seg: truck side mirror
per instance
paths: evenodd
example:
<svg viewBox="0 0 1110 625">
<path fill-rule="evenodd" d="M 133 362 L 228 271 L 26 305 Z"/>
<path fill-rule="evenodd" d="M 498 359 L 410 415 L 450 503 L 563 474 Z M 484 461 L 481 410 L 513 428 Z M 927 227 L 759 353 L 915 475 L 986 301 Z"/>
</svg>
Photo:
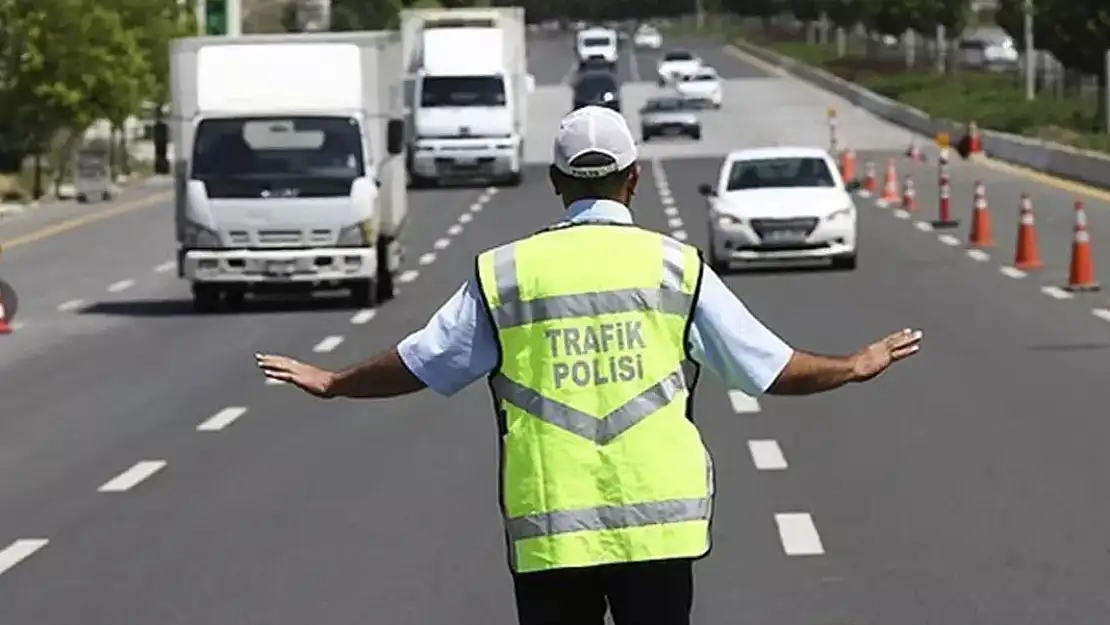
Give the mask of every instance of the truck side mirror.
<svg viewBox="0 0 1110 625">
<path fill-rule="evenodd" d="M 387 125 L 387 152 L 391 155 L 398 155 L 403 153 L 404 149 L 404 121 L 400 119 L 390 119 Z"/>
<path fill-rule="evenodd" d="M 716 195 L 711 185 L 706 183 L 698 185 L 698 191 L 701 195 L 706 197 L 710 197 Z"/>
</svg>

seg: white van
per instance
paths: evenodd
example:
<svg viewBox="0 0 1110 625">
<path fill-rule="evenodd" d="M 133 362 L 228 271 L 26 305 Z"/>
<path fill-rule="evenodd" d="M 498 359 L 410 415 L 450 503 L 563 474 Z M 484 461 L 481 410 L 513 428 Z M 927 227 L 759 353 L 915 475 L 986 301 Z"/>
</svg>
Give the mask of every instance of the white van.
<svg viewBox="0 0 1110 625">
<path fill-rule="evenodd" d="M 618 41 L 617 34 L 613 29 L 595 27 L 581 30 L 576 34 L 576 50 L 578 58 L 579 67 L 596 64 L 607 64 L 611 70 L 615 69 L 618 58 Z"/>
</svg>

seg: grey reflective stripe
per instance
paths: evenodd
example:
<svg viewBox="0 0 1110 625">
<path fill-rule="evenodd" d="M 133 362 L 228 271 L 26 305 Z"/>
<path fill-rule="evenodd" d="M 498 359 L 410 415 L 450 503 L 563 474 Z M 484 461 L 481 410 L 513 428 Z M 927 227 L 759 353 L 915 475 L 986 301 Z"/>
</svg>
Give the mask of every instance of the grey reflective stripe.
<svg viewBox="0 0 1110 625">
<path fill-rule="evenodd" d="M 675 240 L 662 236 L 663 254 L 663 266 L 662 288 L 682 292 L 685 272 L 685 255 L 683 245 Z"/>
<path fill-rule="evenodd" d="M 513 540 L 520 540 L 583 531 L 594 531 L 620 529 L 681 522 L 708 520 L 711 512 L 710 497 L 691 499 L 684 499 L 614 506 L 558 511 L 509 519 L 506 523 L 506 531 Z"/>
<path fill-rule="evenodd" d="M 666 289 L 645 289 L 633 288 L 598 292 L 556 296 L 526 301 L 518 299 L 507 299 L 502 295 L 501 304 L 492 310 L 495 323 L 500 328 L 508 328 L 551 320 L 650 310 L 667 314 L 686 315 L 692 306 L 692 295 Z"/>
<path fill-rule="evenodd" d="M 499 374 L 492 381 L 492 388 L 498 399 L 510 403 L 533 416 L 550 424 L 600 445 L 605 445 L 672 402 L 678 394 L 687 388 L 684 371 L 680 368 L 667 376 L 662 380 L 628 401 L 601 419 L 546 397 Z"/>
<path fill-rule="evenodd" d="M 495 277 L 495 284 L 502 306 L 507 302 L 514 302 L 519 300 L 519 287 L 517 275 L 515 248 L 515 242 L 496 249 L 493 253 L 493 265 Z"/>
<path fill-rule="evenodd" d="M 666 237 L 661 237 L 663 252 L 662 274 L 659 288 L 637 288 L 555 296 L 521 301 L 516 262 L 516 244 L 509 244 L 493 251 L 493 272 L 499 303 L 491 311 L 497 328 L 508 328 L 551 320 L 646 310 L 653 310 L 668 314 L 684 315 L 689 313 L 694 295 L 682 292 L 685 273 L 685 256 L 682 244 Z"/>
</svg>

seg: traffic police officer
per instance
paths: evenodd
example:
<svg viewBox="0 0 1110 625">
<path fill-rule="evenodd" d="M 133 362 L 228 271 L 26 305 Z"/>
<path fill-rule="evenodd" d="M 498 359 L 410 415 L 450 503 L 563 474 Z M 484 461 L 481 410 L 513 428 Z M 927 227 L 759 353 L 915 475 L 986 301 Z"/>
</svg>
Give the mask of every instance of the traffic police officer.
<svg viewBox="0 0 1110 625">
<path fill-rule="evenodd" d="M 921 332 L 900 331 L 847 357 L 825 357 L 793 349 L 760 323 L 704 263 L 696 248 L 634 225 L 629 208 L 640 174 L 635 141 L 622 115 L 591 105 L 564 117 L 556 135 L 550 179 L 567 210 L 564 219 L 542 231 L 477 255 L 474 275 L 433 317 L 426 327 L 371 360 L 336 374 L 283 356 L 259 354 L 256 360 L 265 374 L 321 397 L 390 397 L 429 388 L 448 396 L 487 375 L 497 410 L 502 441 L 502 509 L 520 624 L 601 625 L 608 607 L 618 625 L 676 625 L 689 623 L 693 592 L 692 562 L 708 554 L 713 484 L 712 461 L 691 418 L 691 396 L 701 364 L 710 367 L 729 387 L 753 394 L 811 394 L 870 379 L 920 348 Z"/>
</svg>

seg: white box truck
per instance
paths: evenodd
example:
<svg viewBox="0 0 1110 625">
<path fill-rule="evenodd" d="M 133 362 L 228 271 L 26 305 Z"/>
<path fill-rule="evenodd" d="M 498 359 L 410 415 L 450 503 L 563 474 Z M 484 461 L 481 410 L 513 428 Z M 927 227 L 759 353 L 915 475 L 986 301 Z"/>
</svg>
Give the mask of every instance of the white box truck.
<svg viewBox="0 0 1110 625">
<path fill-rule="evenodd" d="M 179 276 L 191 282 L 194 305 L 201 312 L 239 304 L 247 292 L 348 289 L 355 306 L 370 306 L 393 297 L 394 275 L 403 260 L 402 236 L 407 213 L 403 151 L 404 132 L 398 33 L 373 32 L 185 38 L 171 45 L 172 132 L 175 155 L 175 208 Z"/>
<path fill-rule="evenodd" d="M 440 182 L 485 181 L 518 185 L 522 181 L 528 98 L 534 89 L 534 78 L 527 73 L 526 26 L 522 7 L 497 8 L 409 9 L 400 12 L 404 67 L 406 72 L 407 166 L 411 186 L 420 187 Z"/>
</svg>

